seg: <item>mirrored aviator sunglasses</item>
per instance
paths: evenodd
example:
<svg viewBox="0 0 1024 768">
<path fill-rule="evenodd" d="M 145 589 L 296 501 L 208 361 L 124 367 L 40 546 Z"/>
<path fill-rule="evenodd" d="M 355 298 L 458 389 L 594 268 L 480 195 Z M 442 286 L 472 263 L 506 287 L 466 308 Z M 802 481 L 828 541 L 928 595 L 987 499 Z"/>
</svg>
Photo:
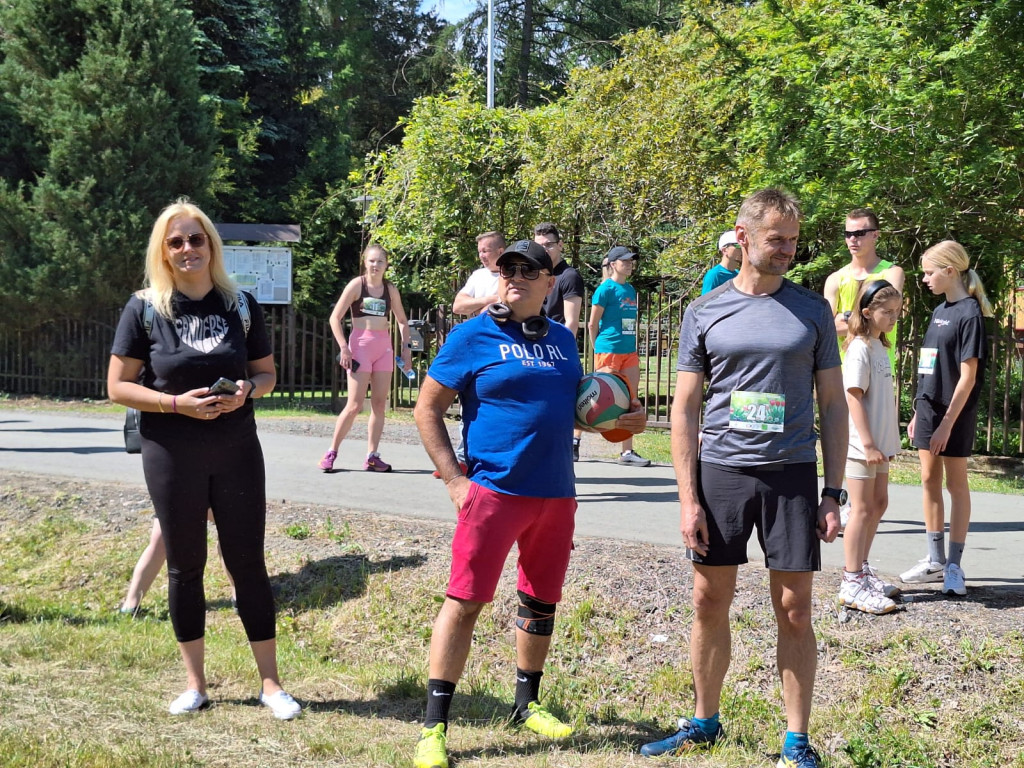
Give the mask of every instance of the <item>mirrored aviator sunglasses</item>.
<svg viewBox="0 0 1024 768">
<path fill-rule="evenodd" d="M 169 249 L 174 252 L 182 250 L 186 242 L 194 249 L 200 248 L 207 243 L 207 237 L 205 233 L 191 233 L 187 237 L 175 236 L 166 239 L 165 242 Z"/>
</svg>

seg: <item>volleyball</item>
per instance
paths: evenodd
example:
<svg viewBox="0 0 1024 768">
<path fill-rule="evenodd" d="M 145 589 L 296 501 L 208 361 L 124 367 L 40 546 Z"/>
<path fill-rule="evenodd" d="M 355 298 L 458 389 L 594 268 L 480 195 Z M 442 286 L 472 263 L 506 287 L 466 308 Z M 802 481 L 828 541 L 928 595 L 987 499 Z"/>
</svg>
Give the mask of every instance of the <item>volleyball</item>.
<svg viewBox="0 0 1024 768">
<path fill-rule="evenodd" d="M 597 372 L 584 376 L 578 385 L 575 409 L 575 421 L 579 426 L 602 430 L 612 429 L 618 417 L 629 411 L 631 402 L 629 386 L 625 379 L 617 374 L 608 372 Z"/>
</svg>

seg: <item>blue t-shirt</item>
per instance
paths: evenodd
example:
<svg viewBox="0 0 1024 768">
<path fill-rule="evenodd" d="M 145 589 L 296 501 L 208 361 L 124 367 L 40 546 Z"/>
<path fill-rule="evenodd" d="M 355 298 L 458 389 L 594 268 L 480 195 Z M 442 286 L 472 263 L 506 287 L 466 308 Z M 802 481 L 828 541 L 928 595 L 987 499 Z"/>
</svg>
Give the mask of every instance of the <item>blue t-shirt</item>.
<svg viewBox="0 0 1024 768">
<path fill-rule="evenodd" d="M 609 353 L 627 354 L 636 352 L 637 293 L 630 284 L 620 284 L 611 279 L 606 279 L 595 291 L 592 298 L 592 305 L 604 307 L 599 323 L 599 331 L 594 341 L 595 352 L 603 354 Z"/>
<path fill-rule="evenodd" d="M 701 295 L 705 294 L 728 281 L 734 278 L 738 275 L 738 271 L 730 270 L 719 264 L 706 273 L 703 280 Z"/>
<path fill-rule="evenodd" d="M 563 326 L 552 322 L 547 336 L 533 342 L 524 338 L 519 324 L 512 322 L 498 323 L 486 313 L 455 326 L 430 367 L 428 375 L 442 385 L 459 392 L 462 403 L 463 431 L 469 478 L 477 484 L 503 494 L 544 498 L 575 498 L 572 440 L 576 391 L 583 373 L 574 336 Z"/>
</svg>

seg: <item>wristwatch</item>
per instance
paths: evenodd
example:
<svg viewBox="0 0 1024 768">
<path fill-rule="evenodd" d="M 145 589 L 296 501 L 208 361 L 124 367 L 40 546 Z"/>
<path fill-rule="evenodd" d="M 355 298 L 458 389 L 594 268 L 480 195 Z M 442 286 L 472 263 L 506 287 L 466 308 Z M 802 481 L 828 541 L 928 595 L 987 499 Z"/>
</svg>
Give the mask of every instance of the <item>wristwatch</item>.
<svg viewBox="0 0 1024 768">
<path fill-rule="evenodd" d="M 846 505 L 848 498 L 848 494 L 846 490 L 841 488 L 837 489 L 835 488 L 825 487 L 821 492 L 822 499 L 829 497 L 834 499 L 841 506 Z"/>
</svg>

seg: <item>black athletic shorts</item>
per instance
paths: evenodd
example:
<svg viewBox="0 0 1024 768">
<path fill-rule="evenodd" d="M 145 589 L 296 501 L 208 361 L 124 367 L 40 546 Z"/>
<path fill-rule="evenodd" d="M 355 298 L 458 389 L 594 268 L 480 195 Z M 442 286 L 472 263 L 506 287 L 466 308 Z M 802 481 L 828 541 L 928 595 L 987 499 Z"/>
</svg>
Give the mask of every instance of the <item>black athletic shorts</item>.
<svg viewBox="0 0 1024 768">
<path fill-rule="evenodd" d="M 964 409 L 954 423 L 946 448 L 938 455 L 948 457 L 971 457 L 975 438 L 978 406 L 976 401 L 972 406 Z M 914 447 L 925 451 L 929 450 L 929 444 L 932 436 L 948 410 L 948 406 L 933 402 L 923 397 L 916 400 L 914 404 L 916 413 Z"/>
<path fill-rule="evenodd" d="M 820 544 L 817 534 L 818 487 L 816 464 L 804 463 L 752 468 L 733 468 L 701 461 L 698 469 L 700 494 L 699 498 L 707 516 L 709 531 L 708 553 L 704 557 L 687 548 L 686 557 L 696 563 L 714 566 L 738 565 L 748 562 L 747 545 L 752 531 L 756 528 L 766 567 L 774 570 L 796 572 L 817 571 L 821 569 Z"/>
</svg>

